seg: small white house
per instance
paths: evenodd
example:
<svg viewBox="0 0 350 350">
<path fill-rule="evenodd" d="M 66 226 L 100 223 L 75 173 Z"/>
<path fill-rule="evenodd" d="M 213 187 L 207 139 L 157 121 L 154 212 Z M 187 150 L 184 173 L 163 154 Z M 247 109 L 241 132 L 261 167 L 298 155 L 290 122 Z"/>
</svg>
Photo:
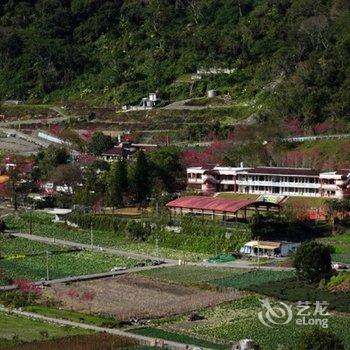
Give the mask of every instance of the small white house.
<svg viewBox="0 0 350 350">
<path fill-rule="evenodd" d="M 289 255 L 296 250 L 300 243 L 287 242 L 283 241 L 259 241 L 255 240 L 246 243 L 240 250 L 240 253 L 245 255 L 254 256 L 283 257 Z"/>
</svg>

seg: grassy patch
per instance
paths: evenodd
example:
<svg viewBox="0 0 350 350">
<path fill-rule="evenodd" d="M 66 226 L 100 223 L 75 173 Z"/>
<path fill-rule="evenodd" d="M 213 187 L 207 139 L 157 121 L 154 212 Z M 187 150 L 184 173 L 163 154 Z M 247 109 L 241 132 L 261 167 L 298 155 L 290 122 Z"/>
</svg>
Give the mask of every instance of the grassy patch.
<svg viewBox="0 0 350 350">
<path fill-rule="evenodd" d="M 247 194 L 228 192 L 220 192 L 222 193 L 218 193 L 217 197 L 220 198 L 232 199 L 241 200 L 255 200 L 260 196 L 252 194 Z"/>
<path fill-rule="evenodd" d="M 183 334 L 166 331 L 162 329 L 149 327 L 135 329 L 129 332 L 141 335 L 164 339 L 172 341 L 179 342 L 190 345 L 196 345 L 194 346 L 204 347 L 212 349 L 229 349 L 228 345 L 217 344 L 203 339 L 199 339 L 194 337 Z"/>
<path fill-rule="evenodd" d="M 305 206 L 311 208 L 325 208 L 326 206 L 326 200 L 323 198 L 316 198 L 318 197 L 312 198 L 292 196 L 291 196 L 287 198 L 286 204 L 293 206 L 293 205 L 298 206 Z"/>
<path fill-rule="evenodd" d="M 350 254 L 350 232 L 348 232 L 348 233 L 336 235 L 335 236 L 327 237 L 321 239 L 319 240 L 325 244 L 327 244 L 332 245 L 335 249 L 335 253 L 338 254 Z"/>
<path fill-rule="evenodd" d="M 46 323 L 39 321 L 0 312 L 0 339 L 6 339 L 11 340 L 15 339 L 18 341 L 25 341 L 42 340 L 48 338 L 56 338 L 69 336 L 83 334 L 87 334 L 91 333 L 90 331 L 64 326 L 58 326 L 51 324 Z"/>
<path fill-rule="evenodd" d="M 90 324 L 100 327 L 116 328 L 121 326 L 121 323 L 113 317 L 109 316 L 104 316 L 87 314 L 73 311 L 69 310 L 53 308 L 39 305 L 29 306 L 24 308 L 25 311 L 31 312 L 39 314 L 50 317 L 68 320 L 75 322 L 78 322 Z"/>
</svg>

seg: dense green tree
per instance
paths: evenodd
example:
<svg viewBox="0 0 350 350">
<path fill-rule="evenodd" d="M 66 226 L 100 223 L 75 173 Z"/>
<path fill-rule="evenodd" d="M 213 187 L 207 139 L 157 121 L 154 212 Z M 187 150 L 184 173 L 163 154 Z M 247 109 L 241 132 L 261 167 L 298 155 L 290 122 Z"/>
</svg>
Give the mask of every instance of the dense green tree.
<svg viewBox="0 0 350 350">
<path fill-rule="evenodd" d="M 300 245 L 295 254 L 293 264 L 296 270 L 297 276 L 301 279 L 312 283 L 316 283 L 325 278 L 329 278 L 332 272 L 331 259 L 331 248 L 315 241 L 310 241 L 312 242 L 307 242 Z"/>
<path fill-rule="evenodd" d="M 113 147 L 113 142 L 111 136 L 103 134 L 102 132 L 95 132 L 89 141 L 88 146 L 88 150 L 95 155 L 100 155 L 105 151 Z"/>
<path fill-rule="evenodd" d="M 182 167 L 180 161 L 180 157 L 181 151 L 179 148 L 172 146 L 168 146 L 166 147 L 162 147 L 157 150 L 150 153 L 149 158 L 151 166 L 153 182 L 157 180 L 157 179 L 161 181 L 165 190 L 169 192 L 173 192 L 176 188 L 176 178 L 181 176 L 182 171 Z M 157 187 L 159 187 L 159 183 L 158 181 Z"/>
<path fill-rule="evenodd" d="M 69 151 L 64 147 L 59 147 L 49 146 L 46 150 L 39 152 L 36 157 L 36 163 L 38 168 L 36 171 L 36 176 L 46 177 L 49 172 L 57 167 L 57 166 L 67 164 L 70 159 Z"/>
<path fill-rule="evenodd" d="M 323 329 L 316 328 L 306 333 L 302 336 L 297 349 L 304 350 L 344 350 L 345 347 L 341 339 L 331 331 Z"/>
<path fill-rule="evenodd" d="M 217 88 L 233 97 L 252 99 L 258 96 L 259 104 L 259 114 L 264 114 L 269 119 L 296 117 L 306 126 L 321 122 L 330 116 L 347 119 L 350 113 L 349 80 L 348 68 L 350 60 L 349 44 L 350 8 L 349 1 L 343 0 L 207 0 L 185 1 L 158 0 L 146 1 L 38 0 L 23 1 L 5 0 L 0 3 L 0 95 L 4 97 L 37 100 L 64 98 L 83 99 L 91 96 L 105 102 L 128 103 L 137 101 L 149 91 L 159 89 L 163 91 L 166 98 L 189 97 L 189 84 L 172 84 L 181 74 L 193 72 L 198 68 L 223 67 L 236 67 L 235 74 L 212 77 L 191 84 L 193 93 L 200 96 L 209 88 Z M 197 129 L 195 137 L 203 132 Z"/>
</svg>

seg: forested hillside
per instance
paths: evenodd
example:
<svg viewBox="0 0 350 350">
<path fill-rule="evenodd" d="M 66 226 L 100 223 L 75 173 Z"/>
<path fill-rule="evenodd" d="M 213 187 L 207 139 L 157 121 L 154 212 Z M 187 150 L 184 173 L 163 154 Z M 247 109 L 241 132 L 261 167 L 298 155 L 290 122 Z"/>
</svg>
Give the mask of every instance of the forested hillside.
<svg viewBox="0 0 350 350">
<path fill-rule="evenodd" d="M 24 1 L 6 0 L 0 2 L 0 97 L 42 101 L 55 100 L 90 100 L 96 103 L 107 102 L 117 104 L 135 101 L 150 91 L 159 90 L 167 100 L 189 97 L 189 85 L 175 81 L 184 74 L 193 72 L 198 68 L 222 67 L 235 68 L 235 73 L 197 82 L 193 87 L 193 95 L 202 95 L 208 87 L 216 88 L 236 99 L 257 101 L 261 105 L 259 118 L 299 118 L 306 126 L 318 123 L 330 118 L 349 119 L 350 111 L 350 13 L 348 0 L 126 0 L 103 1 L 99 0 L 38 0 Z"/>
</svg>

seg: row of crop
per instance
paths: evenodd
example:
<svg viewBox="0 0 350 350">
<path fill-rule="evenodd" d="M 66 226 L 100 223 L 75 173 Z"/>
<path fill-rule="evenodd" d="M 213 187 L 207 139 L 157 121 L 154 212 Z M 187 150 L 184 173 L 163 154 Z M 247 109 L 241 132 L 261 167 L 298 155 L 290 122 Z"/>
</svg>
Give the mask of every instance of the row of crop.
<svg viewBox="0 0 350 350">
<path fill-rule="evenodd" d="M 137 263 L 135 260 L 98 253 L 82 251 L 83 252 L 55 254 L 47 256 L 45 255 L 28 257 L 16 260 L 0 260 L 0 268 L 4 270 L 7 279 L 26 278 L 32 280 L 38 280 L 46 277 L 46 265 L 48 262 L 49 274 L 49 278 L 58 278 L 76 275 L 83 275 L 109 271 L 116 266 L 127 267 L 134 267 Z"/>
<path fill-rule="evenodd" d="M 0 236 L 0 258 L 4 258 L 9 259 L 14 258 L 17 256 L 31 256 L 41 254 L 48 250 L 53 253 L 53 252 L 57 253 L 70 251 L 67 247 L 42 243 L 43 242 L 31 241 L 29 245 L 28 239 L 10 236 Z"/>
<path fill-rule="evenodd" d="M 307 325 L 301 326 L 296 324 L 297 309 L 292 308 L 294 317 L 289 323 L 279 325 L 275 324 L 272 328 L 267 327 L 260 322 L 258 315 L 263 309 L 259 300 L 259 296 L 249 296 L 231 303 L 204 310 L 201 314 L 206 319 L 206 323 L 200 323 L 194 327 L 193 332 L 194 336 L 198 334 L 201 335 L 214 336 L 224 341 L 230 341 L 235 342 L 242 338 L 242 334 L 247 338 L 253 339 L 260 345 L 262 349 L 270 350 L 279 349 L 297 349 L 299 342 L 303 336 L 304 332 L 318 326 Z M 329 329 L 338 335 L 344 342 L 347 350 L 350 345 L 350 334 L 347 330 L 349 325 L 349 317 L 345 314 L 331 314 L 328 318 L 327 316 Z"/>
<path fill-rule="evenodd" d="M 93 238 L 94 243 L 104 246 L 127 246 L 135 242 L 147 244 L 154 246 L 157 239 L 161 247 L 180 251 L 193 253 L 215 255 L 227 252 L 237 251 L 251 236 L 249 229 L 245 226 L 238 225 L 233 228 L 228 229 L 220 225 L 209 222 L 204 223 L 200 220 L 191 218 L 186 218 L 178 224 L 181 229 L 180 232 L 169 231 L 168 225 L 162 219 L 153 221 L 147 220 L 136 221 L 134 220 L 124 220 L 116 217 L 103 215 L 75 214 L 71 214 L 69 220 L 77 225 L 81 228 L 75 228 L 64 225 L 53 224 L 51 221 L 44 221 L 37 220 L 32 226 L 33 233 L 38 235 L 45 236 L 52 238 L 59 238 L 86 244 L 90 243 L 91 237 L 90 230 L 92 222 Z M 11 221 L 10 224 L 18 229 L 28 230 L 29 225 L 27 221 L 28 217 L 23 216 Z"/>
</svg>

